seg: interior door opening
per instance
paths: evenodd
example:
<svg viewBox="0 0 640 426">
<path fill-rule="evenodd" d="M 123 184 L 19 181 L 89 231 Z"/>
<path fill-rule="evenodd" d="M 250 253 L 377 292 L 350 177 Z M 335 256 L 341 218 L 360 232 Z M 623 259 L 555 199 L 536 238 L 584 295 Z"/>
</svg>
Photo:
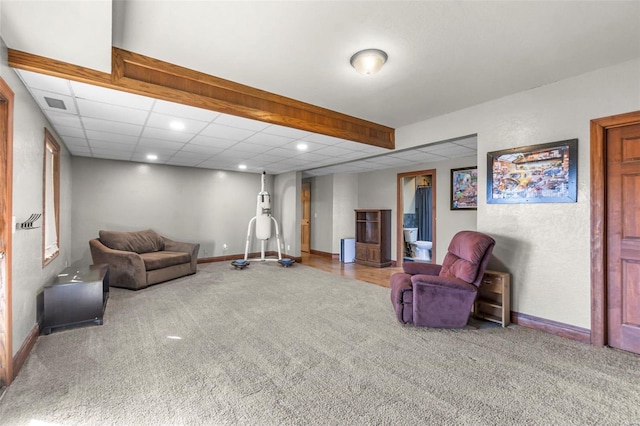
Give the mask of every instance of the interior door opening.
<svg viewBox="0 0 640 426">
<path fill-rule="evenodd" d="M 401 266 L 403 262 L 435 262 L 436 238 L 436 169 L 418 171 L 397 174 L 397 198 L 397 265 Z"/>
</svg>

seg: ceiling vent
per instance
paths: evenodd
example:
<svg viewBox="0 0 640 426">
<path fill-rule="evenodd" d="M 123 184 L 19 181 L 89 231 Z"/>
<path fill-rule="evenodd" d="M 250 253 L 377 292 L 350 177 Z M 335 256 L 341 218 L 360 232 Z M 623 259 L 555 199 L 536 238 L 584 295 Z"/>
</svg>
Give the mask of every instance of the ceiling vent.
<svg viewBox="0 0 640 426">
<path fill-rule="evenodd" d="M 66 107 L 63 101 L 63 100 L 46 97 L 44 97 L 45 100 L 49 107 L 54 108 L 66 110 Z"/>
</svg>

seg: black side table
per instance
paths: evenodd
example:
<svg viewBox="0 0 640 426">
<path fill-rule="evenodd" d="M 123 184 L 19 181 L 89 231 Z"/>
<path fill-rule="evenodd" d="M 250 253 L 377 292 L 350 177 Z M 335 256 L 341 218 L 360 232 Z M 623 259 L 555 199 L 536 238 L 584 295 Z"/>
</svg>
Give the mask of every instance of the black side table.
<svg viewBox="0 0 640 426">
<path fill-rule="evenodd" d="M 55 278 L 53 282 L 44 288 L 44 313 L 43 334 L 50 334 L 52 328 L 74 325 L 89 322 L 102 325 L 104 312 L 109 294 L 109 268 L 107 263 L 80 267 L 70 267 L 65 269 Z"/>
</svg>

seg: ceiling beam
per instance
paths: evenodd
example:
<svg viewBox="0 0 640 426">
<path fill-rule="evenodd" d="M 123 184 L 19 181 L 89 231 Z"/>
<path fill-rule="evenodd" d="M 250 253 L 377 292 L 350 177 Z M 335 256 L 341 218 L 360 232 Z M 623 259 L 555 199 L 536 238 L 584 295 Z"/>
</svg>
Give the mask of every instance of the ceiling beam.
<svg viewBox="0 0 640 426">
<path fill-rule="evenodd" d="M 381 125 L 261 90 L 135 53 L 112 47 L 112 74 L 106 73 L 12 49 L 8 49 L 8 63 L 11 67 L 164 100 L 294 128 L 390 149 L 395 149 L 394 129 Z"/>
</svg>

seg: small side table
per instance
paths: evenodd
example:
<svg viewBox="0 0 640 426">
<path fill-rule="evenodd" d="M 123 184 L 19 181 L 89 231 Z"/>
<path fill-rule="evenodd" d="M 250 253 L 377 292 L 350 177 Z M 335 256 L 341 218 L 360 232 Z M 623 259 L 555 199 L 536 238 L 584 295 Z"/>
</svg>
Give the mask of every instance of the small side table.
<svg viewBox="0 0 640 426">
<path fill-rule="evenodd" d="M 479 293 L 473 308 L 474 316 L 491 321 L 499 323 L 504 327 L 510 324 L 510 274 L 506 272 L 491 271 L 486 270 L 479 288 Z"/>
<path fill-rule="evenodd" d="M 104 312 L 109 294 L 109 266 L 104 264 L 79 267 L 81 268 L 71 267 L 65 269 L 55 278 L 53 282 L 44 288 L 44 310 L 43 333 L 50 335 L 52 328 L 74 325 L 89 322 L 102 325 Z"/>
</svg>

